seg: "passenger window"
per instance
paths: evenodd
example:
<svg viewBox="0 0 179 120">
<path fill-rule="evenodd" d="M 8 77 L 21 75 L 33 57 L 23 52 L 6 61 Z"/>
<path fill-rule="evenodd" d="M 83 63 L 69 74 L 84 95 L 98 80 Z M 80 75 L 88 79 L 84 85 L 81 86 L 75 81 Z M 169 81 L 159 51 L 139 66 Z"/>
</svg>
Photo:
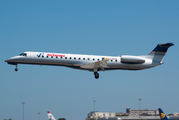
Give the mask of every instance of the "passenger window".
<svg viewBox="0 0 179 120">
<path fill-rule="evenodd" d="M 87 59 L 90 60 L 90 58 Z"/>
<path fill-rule="evenodd" d="M 80 57 L 79 60 L 81 59 Z"/>
<path fill-rule="evenodd" d="M 55 57 L 58 58 L 58 56 Z"/>
<path fill-rule="evenodd" d="M 44 56 L 41 57 L 44 58 Z"/>
<path fill-rule="evenodd" d="M 113 62 L 113 60 L 110 61 Z"/>
<path fill-rule="evenodd" d="M 50 57 L 53 58 L 53 56 Z"/>
<path fill-rule="evenodd" d="M 116 62 L 118 61 L 116 60 L 115 60 Z"/>
<path fill-rule="evenodd" d="M 93 61 L 95 60 L 94 58 Z"/>
<path fill-rule="evenodd" d="M 76 57 L 73 58 L 76 60 Z"/>
<path fill-rule="evenodd" d="M 64 58 L 67 59 L 67 57 Z"/>
<path fill-rule="evenodd" d="M 71 59 L 71 58 L 72 57 L 68 58 Z"/>
<path fill-rule="evenodd" d="M 45 57 L 48 58 L 48 56 Z"/>
<path fill-rule="evenodd" d="M 85 60 L 85 58 L 82 59 Z"/>
<path fill-rule="evenodd" d="M 99 62 L 99 59 L 98 60 Z"/>
<path fill-rule="evenodd" d="M 62 56 L 61 59 L 63 58 Z"/>
</svg>

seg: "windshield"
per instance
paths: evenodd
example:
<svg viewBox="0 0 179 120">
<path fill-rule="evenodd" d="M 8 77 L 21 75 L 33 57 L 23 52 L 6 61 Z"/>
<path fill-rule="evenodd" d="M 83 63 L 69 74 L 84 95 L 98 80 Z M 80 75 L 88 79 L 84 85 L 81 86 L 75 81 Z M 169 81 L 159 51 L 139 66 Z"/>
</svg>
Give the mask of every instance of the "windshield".
<svg viewBox="0 0 179 120">
<path fill-rule="evenodd" d="M 18 55 L 22 56 L 27 56 L 27 54 L 25 53 L 22 53 Z"/>
</svg>

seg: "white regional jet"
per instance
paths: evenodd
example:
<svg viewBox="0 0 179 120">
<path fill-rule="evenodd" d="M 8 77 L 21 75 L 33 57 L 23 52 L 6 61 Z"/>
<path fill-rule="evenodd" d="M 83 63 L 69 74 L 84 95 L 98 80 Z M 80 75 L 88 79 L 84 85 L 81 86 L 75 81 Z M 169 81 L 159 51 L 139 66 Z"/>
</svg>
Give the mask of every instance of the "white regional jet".
<svg viewBox="0 0 179 120">
<path fill-rule="evenodd" d="M 98 71 L 117 70 L 121 70 L 119 69 L 126 70 L 141 70 L 157 66 L 163 64 L 163 59 L 169 47 L 173 46 L 175 44 L 171 43 L 166 43 L 164 44 L 158 44 L 155 48 L 150 54 L 146 55 L 139 56 L 123 55 L 121 57 L 117 56 L 105 56 L 89 55 L 71 54 L 57 53 L 37 52 L 25 52 L 19 55 L 6 60 L 4 61 L 9 64 L 16 65 L 15 71 L 18 71 L 17 66 L 19 64 L 27 64 L 44 65 L 63 66 L 77 69 L 81 70 L 85 70 L 94 72 L 95 78 L 98 79 L 99 77 Z"/>
</svg>

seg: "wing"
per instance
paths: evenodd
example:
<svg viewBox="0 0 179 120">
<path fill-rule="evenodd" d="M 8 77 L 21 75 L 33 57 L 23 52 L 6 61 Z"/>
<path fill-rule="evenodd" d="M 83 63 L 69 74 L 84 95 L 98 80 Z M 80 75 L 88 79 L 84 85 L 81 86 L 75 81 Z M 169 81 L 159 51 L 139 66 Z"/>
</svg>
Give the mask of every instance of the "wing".
<svg viewBox="0 0 179 120">
<path fill-rule="evenodd" d="M 104 59 L 100 61 L 88 64 L 80 66 L 81 68 L 92 69 L 95 71 L 93 72 L 97 72 L 99 68 L 103 70 L 104 72 L 104 66 L 106 66 L 106 65 L 109 60 L 107 58 L 105 59 Z"/>
</svg>

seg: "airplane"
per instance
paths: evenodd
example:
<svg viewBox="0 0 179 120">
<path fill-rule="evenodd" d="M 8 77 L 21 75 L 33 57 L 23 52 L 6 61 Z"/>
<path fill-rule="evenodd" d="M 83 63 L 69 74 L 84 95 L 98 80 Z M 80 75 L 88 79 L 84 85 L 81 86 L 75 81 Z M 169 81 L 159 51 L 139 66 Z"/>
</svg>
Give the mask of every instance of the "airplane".
<svg viewBox="0 0 179 120">
<path fill-rule="evenodd" d="M 99 77 L 98 71 L 117 70 L 141 70 L 150 68 L 163 64 L 163 59 L 169 47 L 173 46 L 175 44 L 171 43 L 167 43 L 163 44 L 159 44 L 154 48 L 152 52 L 147 55 L 137 56 L 128 55 L 116 56 L 106 56 L 90 55 L 72 54 L 58 53 L 38 52 L 25 52 L 17 56 L 12 57 L 4 61 L 9 64 L 14 65 L 16 66 L 15 71 L 18 71 L 17 65 L 20 64 L 27 64 L 42 65 L 63 66 L 76 69 L 83 70 L 91 71 L 93 72 L 96 79 L 100 78 Z"/>
<path fill-rule="evenodd" d="M 52 114 L 51 115 L 50 111 L 47 111 L 48 119 L 51 120 L 56 120 Z"/>
<path fill-rule="evenodd" d="M 168 119 L 164 112 L 163 112 L 161 108 L 157 108 L 159 109 L 159 113 L 161 120 L 171 120 L 169 119 Z"/>
</svg>

